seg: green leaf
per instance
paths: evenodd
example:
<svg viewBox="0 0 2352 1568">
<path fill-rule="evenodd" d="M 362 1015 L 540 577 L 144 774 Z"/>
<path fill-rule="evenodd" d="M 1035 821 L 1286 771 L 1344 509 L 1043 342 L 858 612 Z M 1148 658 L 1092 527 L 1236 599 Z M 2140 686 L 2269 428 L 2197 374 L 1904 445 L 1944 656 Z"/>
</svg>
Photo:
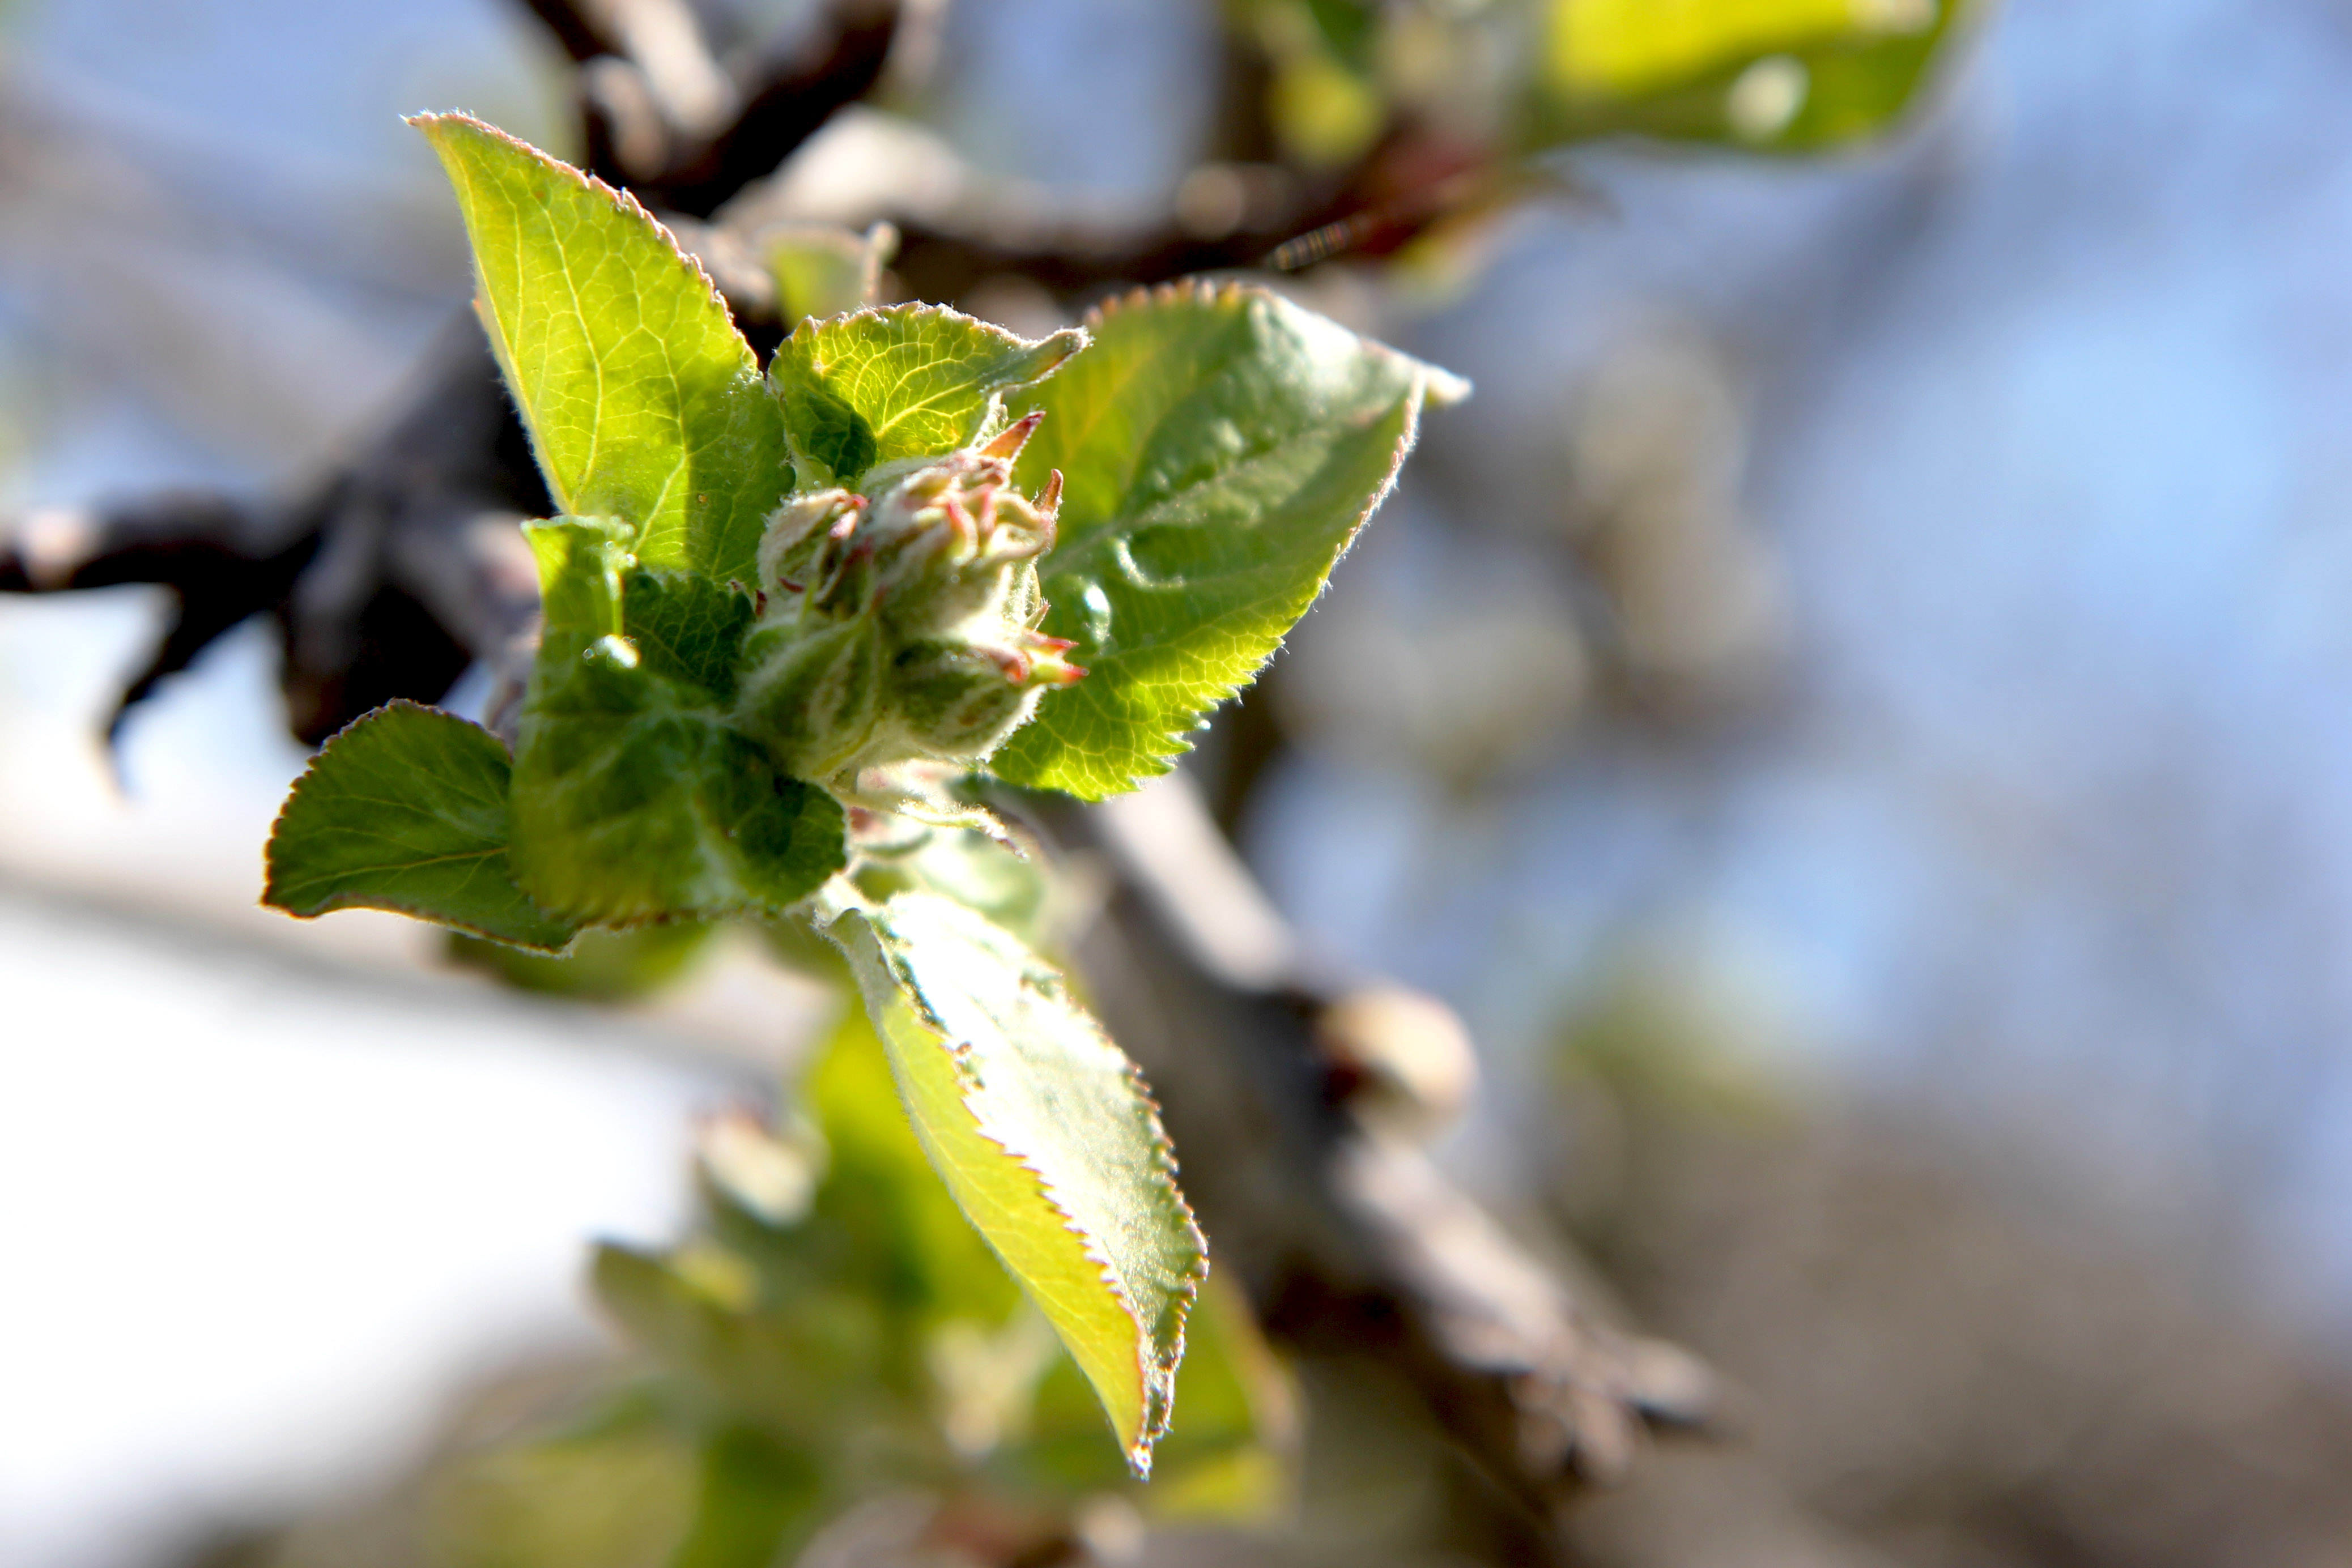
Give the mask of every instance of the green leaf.
<svg viewBox="0 0 2352 1568">
<path fill-rule="evenodd" d="M 927 1154 L 958 1203 L 1053 1325 L 1101 1399 L 1129 1462 L 1140 1475 L 1169 1420 L 1186 1314 L 1207 1269 L 1204 1241 L 1175 1183 L 1172 1156 L 1156 1111 L 1134 1067 L 1067 994 L 1060 977 L 1016 940 L 963 906 L 931 894 L 908 894 L 845 914 L 834 928 L 851 954 L 867 1005 L 887 1046 L 899 1092 Z"/>
<path fill-rule="evenodd" d="M 679 922 L 622 931 L 590 929 L 580 932 L 566 953 L 557 956 L 524 951 L 457 932 L 449 935 L 447 955 L 453 963 L 483 972 L 520 989 L 604 1002 L 633 1001 L 677 982 L 706 954 L 719 926 L 690 922 Z"/>
<path fill-rule="evenodd" d="M 898 244 L 897 232 L 889 224 L 877 224 L 862 235 L 838 225 L 812 223 L 784 223 L 763 231 L 757 239 L 777 288 L 779 317 L 793 326 L 807 319 L 830 317 L 873 305 L 878 292 L 881 273 Z"/>
<path fill-rule="evenodd" d="M 1048 376 L 1087 342 L 1084 331 L 1069 329 L 1034 343 L 942 306 L 896 306 L 802 324 L 775 355 L 769 371 L 784 406 L 787 434 L 804 484 L 856 486 L 875 465 L 939 455 L 971 444 L 1000 423 L 1005 394 Z"/>
<path fill-rule="evenodd" d="M 1806 151 L 1858 140 L 1882 131 L 1910 104 L 1968 0 L 1549 0 L 1545 42 L 1522 140 L 1529 147 L 1629 132 L 1677 140 L 1727 141 L 1782 151 Z"/>
<path fill-rule="evenodd" d="M 676 677 L 679 665 L 655 643 L 550 629 L 543 640 L 522 714 L 514 781 L 512 868 L 517 880 L 539 904 L 584 923 L 625 925 L 675 916 L 780 913 L 812 892 L 845 863 L 844 811 L 824 790 L 778 774 L 763 748 L 729 725 L 711 691 Z"/>
<path fill-rule="evenodd" d="M 933 827 L 909 841 L 896 846 L 863 845 L 855 880 L 864 896 L 876 902 L 902 892 L 927 892 L 961 903 L 1034 948 L 1051 948 L 1050 931 L 1057 910 L 1052 877 L 1044 865 L 987 833 L 973 828 Z"/>
<path fill-rule="evenodd" d="M 1022 403 L 1048 414 L 1022 455 L 1018 478 L 1034 488 L 1055 468 L 1066 475 L 1056 547 L 1041 567 L 1048 634 L 1071 639 L 1087 678 L 1043 696 L 1036 715 L 991 761 L 992 770 L 1014 782 L 1100 800 L 1166 770 L 1210 709 L 1246 684 L 1311 602 L 1360 527 L 1383 497 L 1413 439 L 1424 394 L 1466 392 L 1460 382 L 1257 288 L 1181 286 L 1131 297 L 1098 315 L 1092 349 Z"/>
<path fill-rule="evenodd" d="M 622 575 L 635 561 L 626 545 L 633 530 L 617 518 L 565 517 L 521 526 L 533 554 L 539 576 L 542 621 L 549 629 L 604 634 L 622 632 Z"/>
<path fill-rule="evenodd" d="M 571 941 L 575 926 L 536 907 L 517 886 L 508 869 L 509 761 L 504 747 L 485 729 L 453 716 L 404 701 L 368 715 L 332 737 L 296 784 L 275 825 L 267 848 L 266 904 L 304 918 L 351 907 L 379 908 L 423 917 L 520 946 L 554 952 Z"/>
<path fill-rule="evenodd" d="M 642 563 L 751 580 L 758 535 L 790 485 L 778 409 L 711 282 L 632 198 L 464 115 L 424 115 L 412 120 L 436 146 L 458 197 L 480 276 L 479 312 L 556 501 L 567 514 L 621 517 L 635 530 L 630 545 Z"/>
<path fill-rule="evenodd" d="M 750 592 L 691 575 L 648 571 L 641 568 L 629 571 L 625 581 L 625 624 L 627 636 L 651 672 L 705 692 L 721 708 L 734 703 L 740 646 L 756 616 Z"/>
</svg>

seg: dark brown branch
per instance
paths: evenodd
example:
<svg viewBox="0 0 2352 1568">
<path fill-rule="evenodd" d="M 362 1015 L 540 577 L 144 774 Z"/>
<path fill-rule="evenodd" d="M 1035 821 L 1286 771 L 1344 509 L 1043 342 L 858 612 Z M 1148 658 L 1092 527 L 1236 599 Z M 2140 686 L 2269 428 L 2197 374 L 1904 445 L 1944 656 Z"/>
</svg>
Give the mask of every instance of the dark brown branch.
<svg viewBox="0 0 2352 1568">
<path fill-rule="evenodd" d="M 523 0 L 582 68 L 580 96 L 590 171 L 658 210 L 705 218 L 750 183 L 772 172 L 840 108 L 866 97 L 879 81 L 897 37 L 900 11 L 896 0 L 836 0 L 818 37 L 793 52 L 764 59 L 740 80 L 729 77 L 738 106 L 717 126 L 696 122 L 696 115 L 661 97 L 659 62 L 638 57 L 630 48 L 632 13 L 653 7 L 682 7 L 684 0 L 614 0 L 590 6 L 559 0 Z M 664 30 L 668 46 L 701 49 L 691 74 L 715 79 L 723 74 L 689 25 Z"/>
<path fill-rule="evenodd" d="M 779 63 L 748 93 L 740 114 L 718 134 L 680 152 L 656 178 L 636 184 L 641 198 L 658 208 L 705 218 L 753 181 L 768 175 L 841 108 L 867 97 L 880 79 L 898 32 L 898 12 L 897 5 L 867 1 L 836 7 L 836 25 L 823 47 Z"/>
<path fill-rule="evenodd" d="M 286 503 L 245 503 L 197 492 L 165 492 L 111 505 L 34 514 L 0 535 L 0 591 L 49 592 L 144 582 L 171 591 L 173 621 L 148 665 L 122 695 L 109 732 L 164 678 L 184 669 L 216 638 L 255 614 L 270 614 L 284 639 L 282 677 L 294 733 L 312 743 L 393 697 L 437 700 L 474 658 L 509 661 L 537 612 L 535 580 L 513 521 L 547 513 L 549 501 L 477 325 L 457 320 L 428 356 L 405 413 L 320 483 Z"/>
<path fill-rule="evenodd" d="M 604 54 L 614 52 L 613 41 L 606 37 L 600 23 L 592 18 L 588 8 L 566 0 L 521 0 L 577 65 Z"/>
</svg>

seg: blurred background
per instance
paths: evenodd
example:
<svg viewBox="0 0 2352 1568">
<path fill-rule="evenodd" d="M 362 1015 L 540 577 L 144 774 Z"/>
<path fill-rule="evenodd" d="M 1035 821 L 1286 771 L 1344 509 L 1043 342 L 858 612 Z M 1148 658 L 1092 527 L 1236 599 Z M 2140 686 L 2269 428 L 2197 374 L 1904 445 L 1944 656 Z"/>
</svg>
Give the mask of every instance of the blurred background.
<svg viewBox="0 0 2352 1568">
<path fill-rule="evenodd" d="M 1576 1246 L 1630 1318 L 1711 1360 L 1734 1391 L 1726 1435 L 1659 1447 L 1570 1521 L 1577 1552 L 1599 1563 L 2306 1563 L 2352 1562 L 2352 10 L 2338 0 L 2019 0 L 1970 16 L 1911 116 L 1885 141 L 1811 160 L 1597 141 L 1549 159 L 1539 191 L 1408 267 L 1343 256 L 1285 278 L 1301 300 L 1473 380 L 1472 402 L 1433 413 L 1400 487 L 1263 682 L 1187 765 L 1276 904 L 1332 962 L 1444 997 L 1478 1041 L 1484 1087 L 1439 1159 L 1529 1231 Z M 0 601 L 0 1562 L 15 1568 L 286 1561 L 289 1536 L 411 1474 L 488 1379 L 607 1354 L 579 1281 L 588 1238 L 661 1242 L 687 1222 L 694 1113 L 749 1101 L 832 1019 L 830 993 L 728 936 L 672 988 L 618 1007 L 500 988 L 417 925 L 358 912 L 302 926 L 257 909 L 261 841 L 305 751 L 285 734 L 272 634 L 248 623 L 104 733 L 161 621 L 157 589 Z M 299 486 L 394 406 L 470 282 L 455 209 L 403 111 L 456 106 L 576 157 L 567 62 L 525 8 L 494 0 L 15 0 L 0 16 L 0 497 L 26 530 L 63 507 L 173 484 L 259 497 Z M 1181 207 L 1215 102 L 1216 7 L 1171 0 L 978 0 L 937 11 L 900 172 L 942 158 L 1097 215 Z M 1001 275 L 961 293 L 965 308 L 1033 331 L 1084 303 Z M 865 224 L 855 160 L 803 170 L 815 215 Z M 708 5 L 714 31 L 800 26 L 793 0 Z"/>
</svg>

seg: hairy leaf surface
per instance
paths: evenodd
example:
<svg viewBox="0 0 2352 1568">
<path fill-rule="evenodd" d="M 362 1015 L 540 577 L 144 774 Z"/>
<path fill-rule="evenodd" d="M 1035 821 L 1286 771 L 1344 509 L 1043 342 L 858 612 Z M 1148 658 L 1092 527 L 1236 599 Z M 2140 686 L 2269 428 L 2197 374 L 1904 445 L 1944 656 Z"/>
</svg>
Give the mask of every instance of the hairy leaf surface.
<svg viewBox="0 0 2352 1568">
<path fill-rule="evenodd" d="M 583 922 L 625 925 L 670 916 L 780 912 L 813 891 L 845 863 L 843 810 L 824 791 L 777 773 L 763 748 L 730 725 L 713 693 L 664 672 L 664 661 L 628 638 L 550 631 L 544 639 L 522 715 L 515 773 L 513 868 L 518 881 L 538 903 Z"/>
<path fill-rule="evenodd" d="M 778 774 L 763 747 L 737 730 L 729 719 L 740 647 L 753 617 L 748 594 L 695 573 L 650 570 L 635 564 L 597 519 L 560 519 L 527 530 L 539 559 L 547 624 L 523 708 L 515 767 L 510 862 L 519 883 L 541 904 L 583 923 L 629 925 L 672 916 L 778 912 L 806 895 L 845 863 L 843 810 L 824 791 Z"/>
<path fill-rule="evenodd" d="M 1466 391 L 1455 381 L 1258 289 L 1182 286 L 1128 298 L 1094 321 L 1094 347 L 1017 405 L 1047 414 L 1023 455 L 1016 478 L 1034 488 L 1055 468 L 1066 475 L 1057 544 L 1042 567 L 1046 632 L 1076 643 L 1069 657 L 1090 672 L 1082 682 L 1043 696 L 1036 716 L 992 759 L 992 770 L 1015 782 L 1099 800 L 1166 770 L 1208 711 L 1248 682 L 1317 596 L 1339 556 L 1385 493 L 1413 439 L 1424 394 Z"/>
<path fill-rule="evenodd" d="M 456 189 L 477 260 L 482 320 L 529 429 L 551 492 L 566 513 L 621 517 L 635 530 L 630 546 L 643 563 L 751 580 L 759 532 L 790 485 L 778 408 L 710 281 L 633 199 L 465 115 L 426 115 L 413 120 L 434 144 Z"/>
<path fill-rule="evenodd" d="M 1018 941 L 969 909 L 939 896 L 914 892 L 845 915 L 835 930 L 848 944 L 870 1013 L 880 1027 L 902 1097 L 930 1160 L 964 1211 L 1051 1322 L 1100 1398 L 1132 1466 L 1148 1471 L 1152 1446 L 1168 1426 L 1186 1314 L 1206 1270 L 1205 1244 L 1175 1183 L 1172 1156 L 1155 1109 L 1131 1063 L 1068 996 L 1060 977 Z"/>
<path fill-rule="evenodd" d="M 517 946 L 551 951 L 564 947 L 575 926 L 536 907 L 517 886 L 508 870 L 509 761 L 504 746 L 480 726 L 404 700 L 368 715 L 330 740 L 296 785 L 268 841 L 265 903 L 305 918 L 348 907 L 377 908 L 424 917 Z"/>
<path fill-rule="evenodd" d="M 971 444 L 999 420 L 1006 393 L 1046 377 L 1087 344 L 1086 333 L 1070 329 L 1034 343 L 942 306 L 899 306 L 803 323 L 773 359 L 770 372 L 782 402 L 792 450 L 808 483 L 855 486 L 875 465 L 938 455 Z"/>
</svg>

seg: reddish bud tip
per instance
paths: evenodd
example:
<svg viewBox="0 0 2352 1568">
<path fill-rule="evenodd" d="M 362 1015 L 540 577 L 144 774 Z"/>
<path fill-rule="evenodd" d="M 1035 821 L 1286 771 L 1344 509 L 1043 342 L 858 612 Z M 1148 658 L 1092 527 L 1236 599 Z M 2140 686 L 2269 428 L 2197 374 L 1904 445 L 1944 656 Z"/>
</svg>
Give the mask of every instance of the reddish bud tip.
<svg viewBox="0 0 2352 1568">
<path fill-rule="evenodd" d="M 1064 490 L 1064 476 L 1059 469 L 1050 471 L 1048 479 L 1043 487 L 1035 503 L 1037 510 L 1050 519 L 1058 510 Z"/>
<path fill-rule="evenodd" d="M 1043 410 L 1032 412 L 1014 423 L 980 450 L 982 456 L 1009 461 L 1016 457 L 1045 417 Z"/>
</svg>

